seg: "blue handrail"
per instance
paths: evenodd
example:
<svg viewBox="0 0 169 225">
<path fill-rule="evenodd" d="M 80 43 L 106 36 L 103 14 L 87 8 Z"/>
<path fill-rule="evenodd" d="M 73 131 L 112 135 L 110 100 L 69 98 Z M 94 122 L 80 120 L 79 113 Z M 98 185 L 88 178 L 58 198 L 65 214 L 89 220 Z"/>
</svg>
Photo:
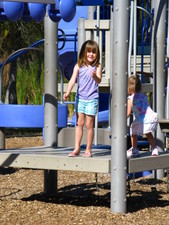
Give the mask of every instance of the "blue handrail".
<svg viewBox="0 0 169 225">
<path fill-rule="evenodd" d="M 7 64 L 11 62 L 19 57 L 24 54 L 25 54 L 30 50 L 32 49 L 30 48 L 36 47 L 44 43 L 44 39 L 40 40 L 31 45 L 25 50 L 21 50 L 15 54 L 14 54 L 5 61 L 5 64 Z M 3 62 L 1 63 L 0 64 L 0 69 L 4 64 L 4 62 Z"/>
</svg>

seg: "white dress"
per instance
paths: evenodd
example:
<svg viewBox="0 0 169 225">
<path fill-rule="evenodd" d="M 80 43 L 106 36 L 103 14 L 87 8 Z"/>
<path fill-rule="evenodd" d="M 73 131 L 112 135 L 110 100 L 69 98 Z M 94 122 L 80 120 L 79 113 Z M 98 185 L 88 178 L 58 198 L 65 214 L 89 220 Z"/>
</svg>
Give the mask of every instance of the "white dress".
<svg viewBox="0 0 169 225">
<path fill-rule="evenodd" d="M 158 123 L 158 116 L 151 108 L 148 99 L 146 95 L 142 93 L 135 93 L 128 97 L 132 102 L 132 108 L 134 116 L 134 120 L 131 125 L 130 130 L 130 135 L 137 135 L 146 134 L 154 131 L 155 130 L 156 130 Z"/>
</svg>

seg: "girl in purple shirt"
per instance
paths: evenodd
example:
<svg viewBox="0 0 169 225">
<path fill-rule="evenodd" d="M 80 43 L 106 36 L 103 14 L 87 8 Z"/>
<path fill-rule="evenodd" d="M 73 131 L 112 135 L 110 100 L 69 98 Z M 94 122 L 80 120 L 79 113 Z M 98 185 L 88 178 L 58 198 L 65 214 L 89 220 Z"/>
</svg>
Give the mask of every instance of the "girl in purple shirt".
<svg viewBox="0 0 169 225">
<path fill-rule="evenodd" d="M 76 80 L 78 80 L 78 87 L 76 97 L 76 112 L 77 120 L 75 132 L 75 147 L 73 151 L 69 154 L 69 158 L 70 157 L 80 156 L 80 146 L 83 134 L 83 128 L 85 123 L 87 134 L 87 144 L 86 149 L 82 157 L 92 157 L 91 149 L 94 135 L 94 119 L 98 109 L 99 94 L 98 93 L 98 85 L 101 81 L 102 77 L 102 71 L 101 66 L 99 62 L 100 58 L 100 53 L 99 48 L 96 42 L 91 40 L 87 40 L 82 46 L 79 55 L 78 61 L 74 68 L 73 73 L 68 85 L 67 92 L 63 95 L 64 100 L 67 100 L 75 84 Z"/>
</svg>

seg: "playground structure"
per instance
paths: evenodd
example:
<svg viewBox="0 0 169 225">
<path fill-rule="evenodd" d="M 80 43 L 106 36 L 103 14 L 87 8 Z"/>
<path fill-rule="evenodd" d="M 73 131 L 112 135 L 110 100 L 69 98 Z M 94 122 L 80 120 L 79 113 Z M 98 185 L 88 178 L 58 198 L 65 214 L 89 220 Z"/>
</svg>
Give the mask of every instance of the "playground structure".
<svg viewBox="0 0 169 225">
<path fill-rule="evenodd" d="M 57 187 L 57 170 L 72 170 L 92 172 L 106 172 L 111 173 L 111 211 L 114 212 L 126 213 L 126 172 L 133 173 L 148 170 L 158 169 L 158 176 L 163 177 L 160 169 L 169 168 L 169 153 L 162 153 L 156 157 L 150 156 L 150 153 L 143 153 L 140 158 L 126 160 L 127 133 L 126 124 L 126 86 L 128 66 L 129 9 L 129 1 L 115 0 L 110 22 L 108 22 L 113 31 L 110 29 L 109 42 L 107 39 L 106 43 L 109 43 L 109 51 L 110 55 L 108 57 L 112 62 L 113 67 L 110 70 L 110 77 L 103 79 L 112 93 L 111 121 L 112 121 L 110 133 L 111 135 L 111 150 L 102 148 L 93 150 L 93 157 L 90 159 L 84 159 L 80 157 L 71 159 L 66 156 L 73 148 L 57 147 L 59 140 L 57 130 L 58 125 L 57 116 L 58 112 L 57 107 L 57 88 L 54 84 L 57 82 L 56 78 L 57 62 L 57 47 L 56 43 L 57 37 L 56 24 L 52 22 L 48 16 L 45 17 L 45 73 L 44 126 L 44 132 L 45 146 L 35 148 L 11 150 L 2 150 L 0 154 L 0 166 L 6 166 L 41 169 L 45 170 L 44 177 L 45 193 L 52 194 L 56 193 Z M 164 77 L 158 74 L 164 74 L 165 60 L 165 52 L 163 47 L 165 44 L 165 37 L 161 37 L 165 32 L 164 24 L 162 23 L 161 18 L 165 17 L 167 1 L 157 1 L 151 3 L 154 8 L 154 13 L 155 24 L 153 32 L 152 57 L 152 69 L 154 80 L 153 91 L 157 97 L 154 101 L 154 106 L 159 115 L 160 119 L 165 118 L 164 95 Z M 164 135 L 158 127 L 157 134 L 157 138 L 161 151 L 163 151 Z M 81 3 L 92 4 L 104 4 L 104 1 L 81 1 Z M 78 50 L 81 44 L 84 40 L 78 36 Z M 45 3 L 53 4 L 56 1 L 46 0 Z M 89 27 L 92 23 L 85 22 Z M 42 2 L 36 0 L 30 2 Z M 81 35 L 80 30 L 77 35 Z M 68 18 L 64 14 L 64 18 Z M 93 38 L 88 36 L 86 38 Z"/>
</svg>

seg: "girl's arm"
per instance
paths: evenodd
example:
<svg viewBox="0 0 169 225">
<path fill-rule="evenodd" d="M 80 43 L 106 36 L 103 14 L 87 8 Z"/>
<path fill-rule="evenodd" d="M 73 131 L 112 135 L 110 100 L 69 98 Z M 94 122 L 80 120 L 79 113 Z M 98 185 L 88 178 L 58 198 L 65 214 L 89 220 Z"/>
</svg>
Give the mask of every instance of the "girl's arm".
<svg viewBox="0 0 169 225">
<path fill-rule="evenodd" d="M 97 70 L 92 70 L 91 73 L 92 78 L 94 79 L 97 84 L 100 84 L 101 83 L 102 75 L 102 69 L 100 64 L 96 69 Z"/>
<path fill-rule="evenodd" d="M 73 70 L 73 73 L 71 78 L 68 84 L 68 87 L 66 92 L 63 97 L 63 98 L 65 102 L 68 98 L 75 84 L 79 71 L 79 66 L 76 64 Z"/>
<path fill-rule="evenodd" d="M 128 98 L 127 103 L 127 117 L 128 119 L 131 114 L 132 110 L 132 103 L 131 99 Z"/>
</svg>

